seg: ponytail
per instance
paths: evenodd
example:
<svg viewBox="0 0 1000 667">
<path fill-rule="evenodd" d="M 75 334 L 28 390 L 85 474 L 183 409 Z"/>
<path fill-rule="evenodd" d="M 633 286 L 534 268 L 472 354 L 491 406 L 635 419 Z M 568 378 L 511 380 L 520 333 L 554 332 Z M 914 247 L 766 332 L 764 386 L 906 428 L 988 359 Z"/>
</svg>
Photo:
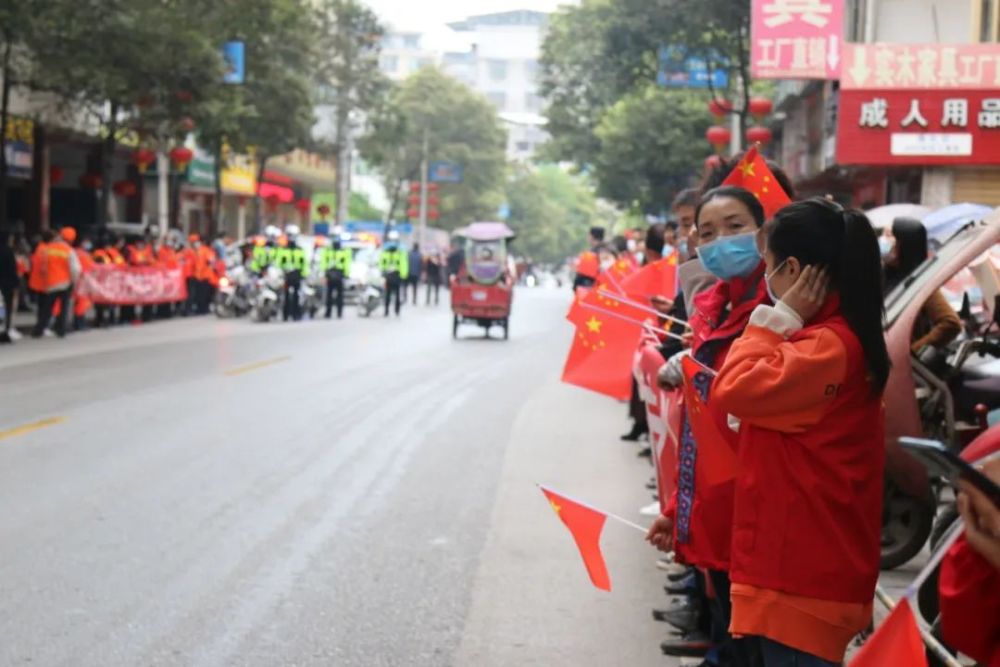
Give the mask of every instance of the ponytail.
<svg viewBox="0 0 1000 667">
<path fill-rule="evenodd" d="M 837 286 L 840 296 L 842 314 L 857 337 L 863 349 L 873 389 L 879 394 L 884 390 L 891 366 L 883 332 L 884 309 L 882 285 L 882 265 L 876 235 L 868 219 L 862 212 L 855 210 L 845 210 L 842 214 L 845 232 L 840 257 L 840 278 Z"/>
<path fill-rule="evenodd" d="M 883 391 L 888 378 L 890 363 L 883 332 L 884 307 L 883 302 L 881 261 L 876 235 L 867 217 L 858 210 L 846 210 L 829 200 L 814 198 L 788 205 L 779 211 L 767 229 L 768 247 L 778 262 L 793 256 L 804 266 L 815 265 L 827 267 L 831 282 L 831 289 L 839 293 L 841 313 L 861 345 L 865 358 L 871 385 L 876 394 Z"/>
</svg>

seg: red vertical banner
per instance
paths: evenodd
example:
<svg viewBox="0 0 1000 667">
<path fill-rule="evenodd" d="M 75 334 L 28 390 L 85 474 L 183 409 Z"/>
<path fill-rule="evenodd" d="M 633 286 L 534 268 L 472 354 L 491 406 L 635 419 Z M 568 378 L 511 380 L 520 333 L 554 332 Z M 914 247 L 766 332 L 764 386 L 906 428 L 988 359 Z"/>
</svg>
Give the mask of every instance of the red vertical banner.
<svg viewBox="0 0 1000 667">
<path fill-rule="evenodd" d="M 751 71 L 754 78 L 807 79 L 838 79 L 840 75 L 844 35 L 844 0 L 751 0 Z"/>
</svg>

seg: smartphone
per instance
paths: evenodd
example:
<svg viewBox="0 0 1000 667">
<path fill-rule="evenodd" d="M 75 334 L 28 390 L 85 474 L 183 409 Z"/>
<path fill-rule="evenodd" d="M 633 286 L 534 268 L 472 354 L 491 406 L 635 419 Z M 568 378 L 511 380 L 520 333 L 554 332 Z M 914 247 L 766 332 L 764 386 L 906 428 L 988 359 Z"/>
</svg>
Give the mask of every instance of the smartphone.
<svg viewBox="0 0 1000 667">
<path fill-rule="evenodd" d="M 990 499 L 996 507 L 1000 509 L 1000 486 L 991 480 L 978 470 L 955 453 L 945 447 L 939 441 L 907 437 L 901 437 L 899 441 L 903 448 L 918 459 L 927 469 L 931 475 L 945 478 L 954 483 L 961 479 L 974 486 Z"/>
</svg>

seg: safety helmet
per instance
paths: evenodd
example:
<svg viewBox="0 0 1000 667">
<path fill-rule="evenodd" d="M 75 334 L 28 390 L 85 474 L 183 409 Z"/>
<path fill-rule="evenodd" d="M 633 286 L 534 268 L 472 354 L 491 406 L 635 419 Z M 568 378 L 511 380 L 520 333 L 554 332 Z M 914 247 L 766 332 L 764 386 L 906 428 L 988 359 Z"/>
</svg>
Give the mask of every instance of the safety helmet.
<svg viewBox="0 0 1000 667">
<path fill-rule="evenodd" d="M 60 237 L 66 242 L 71 244 L 75 241 L 77 237 L 77 233 L 74 227 L 63 227 L 60 231 Z"/>
<path fill-rule="evenodd" d="M 351 240 L 352 239 L 351 234 L 344 232 L 346 233 L 341 233 L 339 236 L 339 240 L 342 242 L 347 242 Z"/>
<path fill-rule="evenodd" d="M 387 240 L 391 242 L 398 242 L 400 237 L 398 231 L 394 230 L 389 231 L 387 236 Z"/>
<path fill-rule="evenodd" d="M 297 237 L 300 233 L 300 228 L 296 225 L 292 224 L 287 226 L 285 232 L 287 237 L 292 238 Z"/>
<path fill-rule="evenodd" d="M 279 228 L 274 225 L 267 225 L 264 231 L 265 237 L 269 240 L 275 240 L 280 236 L 280 232 Z"/>
</svg>

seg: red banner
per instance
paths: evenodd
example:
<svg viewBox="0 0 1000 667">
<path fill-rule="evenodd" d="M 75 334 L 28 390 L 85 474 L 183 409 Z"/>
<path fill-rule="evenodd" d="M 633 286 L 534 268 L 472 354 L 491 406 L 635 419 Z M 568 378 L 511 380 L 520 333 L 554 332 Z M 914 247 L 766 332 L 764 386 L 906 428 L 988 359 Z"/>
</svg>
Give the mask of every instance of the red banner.
<svg viewBox="0 0 1000 667">
<path fill-rule="evenodd" d="M 754 78 L 837 79 L 840 73 L 842 43 L 844 34 L 844 0 L 753 0 L 751 7 L 751 68 Z"/>
<path fill-rule="evenodd" d="M 102 305 L 126 305 L 167 303 L 184 301 L 189 297 L 181 268 L 127 267 L 97 266 L 83 274 L 75 293 L 78 298 L 85 298 Z"/>
<path fill-rule="evenodd" d="M 864 90 L 841 90 L 837 136 L 837 161 L 842 164 L 891 165 L 1000 164 L 1000 100 L 995 91 L 977 90 Z"/>
</svg>

